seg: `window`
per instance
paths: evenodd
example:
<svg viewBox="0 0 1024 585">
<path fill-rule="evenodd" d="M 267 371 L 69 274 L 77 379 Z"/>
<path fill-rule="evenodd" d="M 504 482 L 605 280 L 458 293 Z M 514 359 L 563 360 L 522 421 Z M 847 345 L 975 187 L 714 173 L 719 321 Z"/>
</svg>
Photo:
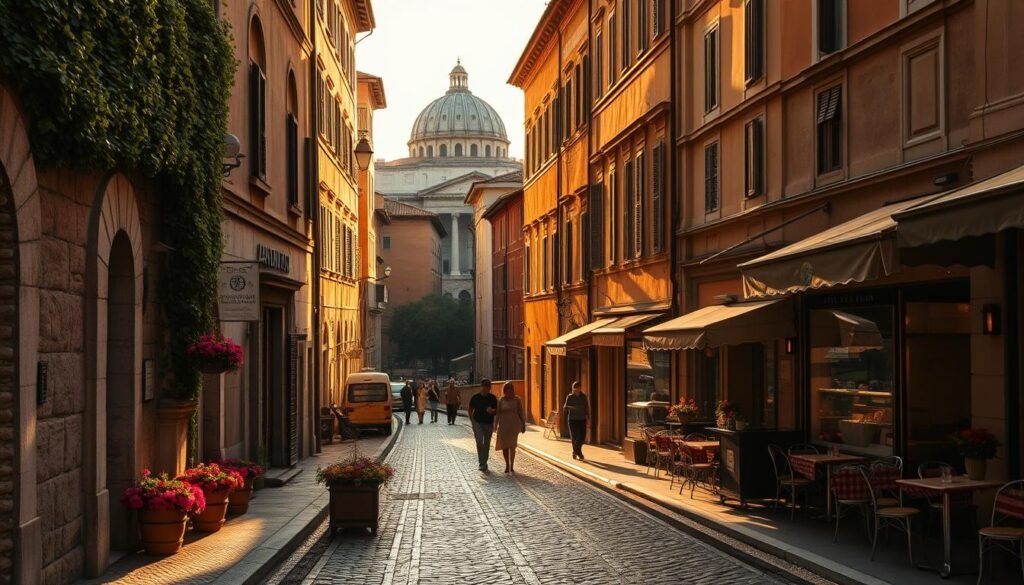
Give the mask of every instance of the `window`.
<svg viewBox="0 0 1024 585">
<path fill-rule="evenodd" d="M 563 256 L 564 260 L 563 279 L 563 283 L 570 284 L 574 281 L 573 262 L 574 251 L 573 230 L 573 224 L 571 219 L 567 219 L 564 228 L 564 240 L 563 244 L 564 250 Z"/>
<path fill-rule="evenodd" d="M 572 102 L 575 106 L 572 111 L 573 129 L 574 130 L 580 127 L 582 123 L 583 100 L 581 98 L 581 93 L 584 87 L 584 83 L 582 83 L 582 66 L 578 63 L 575 68 L 575 82 L 574 86 L 575 92 Z"/>
<path fill-rule="evenodd" d="M 491 147 L 490 145 L 486 145 L 484 150 L 486 159 L 491 157 Z"/>
<path fill-rule="evenodd" d="M 664 235 L 665 231 L 664 224 L 664 196 L 666 184 L 666 148 L 664 143 L 660 142 L 654 148 L 652 154 L 652 177 L 653 181 L 652 190 L 652 218 L 651 222 L 652 232 L 652 251 L 656 254 L 662 252 L 664 247 Z"/>
<path fill-rule="evenodd" d="M 748 85 L 758 80 L 763 76 L 764 70 L 765 31 L 764 0 L 745 0 L 744 10 L 745 28 L 745 80 Z"/>
<path fill-rule="evenodd" d="M 431 146 L 433 145 L 427 146 L 427 157 L 431 159 L 434 155 L 433 146 Z"/>
<path fill-rule="evenodd" d="M 623 261 L 627 261 L 633 257 L 634 241 L 636 233 L 639 229 L 635 222 L 635 200 L 641 196 L 636 191 L 636 170 L 632 159 L 627 159 L 625 163 L 623 188 L 625 192 L 625 199 L 622 209 L 624 232 L 624 236 L 621 244 Z"/>
<path fill-rule="evenodd" d="M 391 248 L 391 236 L 383 236 L 382 241 L 382 248 L 386 250 L 392 249 Z"/>
<path fill-rule="evenodd" d="M 630 10 L 630 6 L 634 0 L 624 0 L 621 4 L 621 63 L 621 67 L 624 72 L 631 63 L 631 30 L 632 24 Z"/>
<path fill-rule="evenodd" d="M 745 193 L 747 198 L 759 196 L 764 193 L 765 154 L 764 149 L 764 120 L 759 117 L 747 122 L 745 126 Z"/>
<path fill-rule="evenodd" d="M 473 143 L 470 147 L 470 156 L 473 157 L 478 157 L 479 152 L 478 147 L 478 145 L 474 144 Z"/>
<path fill-rule="evenodd" d="M 249 127 L 250 135 L 250 146 L 251 174 L 262 179 L 266 179 L 267 173 L 266 99 L 266 77 L 258 64 L 250 62 L 250 84 L 249 93 L 250 123 Z"/>
<path fill-rule="evenodd" d="M 842 10 L 845 4 L 845 0 L 817 0 L 817 30 L 818 52 L 819 56 L 831 54 L 841 49 L 843 44 L 842 15 Z"/>
<path fill-rule="evenodd" d="M 704 112 L 708 113 L 718 107 L 718 83 L 719 76 L 718 45 L 718 36 L 719 30 L 717 25 L 707 32 L 704 37 Z"/>
<path fill-rule="evenodd" d="M 601 268 L 604 264 L 604 227 L 603 223 L 604 201 L 603 184 L 599 182 L 590 187 L 588 206 L 589 220 L 589 269 L 594 270 Z"/>
<path fill-rule="evenodd" d="M 457 157 L 462 157 L 463 153 L 463 145 L 461 144 L 456 144 L 454 148 L 454 156 Z"/>
<path fill-rule="evenodd" d="M 608 78 L 610 87 L 616 82 L 617 70 L 617 25 L 616 14 L 612 13 L 609 17 L 608 22 L 608 34 L 607 38 L 608 48 L 607 54 L 608 56 Z"/>
<path fill-rule="evenodd" d="M 577 84 L 579 95 L 580 111 L 580 125 L 588 121 L 590 115 L 592 99 L 592 65 L 589 55 L 584 55 L 583 59 L 582 76 L 582 84 L 578 80 Z"/>
<path fill-rule="evenodd" d="M 636 185 L 635 194 L 633 199 L 632 220 L 634 228 L 634 233 L 632 243 L 633 258 L 640 258 L 643 254 L 644 201 L 646 197 L 647 178 L 646 173 L 646 154 L 642 151 L 636 155 L 634 173 L 635 171 Z"/>
<path fill-rule="evenodd" d="M 549 255 L 548 240 L 547 236 L 544 236 L 541 241 L 542 255 L 541 270 L 542 274 L 541 285 L 541 292 L 547 291 L 549 286 L 549 278 L 550 270 Z"/>
<path fill-rule="evenodd" d="M 651 0 L 637 0 L 638 23 L 637 48 L 638 55 L 647 50 L 649 46 L 649 39 L 650 31 L 649 24 L 648 3 Z"/>
<path fill-rule="evenodd" d="M 625 399 L 626 421 L 626 437 L 642 438 L 643 434 L 641 428 L 653 424 L 664 424 L 671 398 L 670 390 L 671 386 L 670 364 L 671 356 L 670 352 L 645 352 L 642 341 L 627 341 L 626 346 L 626 384 Z M 650 406 L 649 401 L 660 400 L 664 402 L 664 406 Z M 708 412 L 714 412 L 712 407 Z"/>
<path fill-rule="evenodd" d="M 524 248 L 523 261 L 524 261 L 523 278 L 523 289 L 525 294 L 531 294 L 531 275 L 530 271 L 531 267 L 531 247 L 527 244 Z"/>
<path fill-rule="evenodd" d="M 841 113 L 841 86 L 836 85 L 823 91 L 818 94 L 816 123 L 817 129 L 817 174 L 823 174 L 840 169 L 842 165 L 842 153 L 841 144 L 842 136 Z"/>
<path fill-rule="evenodd" d="M 705 163 L 704 167 L 705 177 L 705 213 L 710 213 L 717 210 L 719 206 L 719 159 L 718 154 L 719 150 L 717 142 L 709 144 L 705 147 L 704 152 Z"/>
<path fill-rule="evenodd" d="M 447 145 L 443 144 L 439 146 L 439 156 L 442 157 L 446 157 L 448 156 L 447 149 Z"/>
<path fill-rule="evenodd" d="M 596 33 L 594 50 L 595 52 L 594 57 L 595 77 L 594 86 L 595 96 L 600 97 L 603 93 L 603 69 L 604 65 L 603 60 L 604 49 L 603 44 L 603 31 L 599 28 Z"/>
<path fill-rule="evenodd" d="M 665 25 L 667 17 L 665 2 L 665 0 L 652 0 L 652 9 L 653 33 L 656 38 L 665 32 Z"/>
<path fill-rule="evenodd" d="M 298 207 L 298 181 L 299 177 L 298 160 L 298 125 L 296 117 L 292 113 L 288 113 L 286 119 L 286 152 L 287 190 L 287 199 L 289 206 Z"/>
<path fill-rule="evenodd" d="M 618 243 L 620 227 L 618 221 L 619 194 L 618 190 L 616 172 L 612 169 L 609 173 L 608 184 L 609 193 L 608 202 L 608 214 L 609 228 L 608 232 L 610 235 L 608 257 L 610 264 L 615 265 L 618 261 Z"/>
</svg>

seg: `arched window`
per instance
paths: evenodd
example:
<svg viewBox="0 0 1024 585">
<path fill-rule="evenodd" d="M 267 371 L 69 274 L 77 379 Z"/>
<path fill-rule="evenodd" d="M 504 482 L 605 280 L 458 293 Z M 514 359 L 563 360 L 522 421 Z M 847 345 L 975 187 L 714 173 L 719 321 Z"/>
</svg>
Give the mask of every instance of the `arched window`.
<svg viewBox="0 0 1024 585">
<path fill-rule="evenodd" d="M 418 154 L 421 159 L 424 155 L 424 150 L 422 146 L 420 148 L 419 146 Z"/>
<path fill-rule="evenodd" d="M 298 114 L 298 101 L 295 77 L 293 71 L 288 71 L 288 82 L 286 99 L 287 113 L 285 122 L 286 150 L 286 188 L 288 204 L 297 209 L 299 205 L 299 147 Z"/>
<path fill-rule="evenodd" d="M 432 144 L 431 146 L 427 146 L 427 157 L 431 157 L 431 159 L 434 155 L 433 148 Z"/>
<path fill-rule="evenodd" d="M 251 175 L 265 179 L 267 172 L 266 90 L 266 59 L 263 30 L 259 18 L 254 16 L 250 22 L 249 33 L 249 58 L 250 62 L 249 89 L 249 95 L 250 123 L 249 127 L 250 149 L 249 155 Z"/>
<path fill-rule="evenodd" d="M 447 151 L 447 145 L 443 144 L 439 146 L 439 156 L 442 157 L 446 157 L 448 156 Z"/>
<path fill-rule="evenodd" d="M 454 148 L 454 156 L 459 157 L 463 156 L 463 145 L 461 144 L 456 144 Z"/>
<path fill-rule="evenodd" d="M 474 144 L 473 143 L 470 147 L 470 156 L 473 157 L 477 157 L 479 156 L 478 149 L 478 145 Z"/>
<path fill-rule="evenodd" d="M 485 148 L 485 156 L 486 158 L 490 158 L 491 156 L 491 147 L 490 145 L 486 145 Z"/>
</svg>

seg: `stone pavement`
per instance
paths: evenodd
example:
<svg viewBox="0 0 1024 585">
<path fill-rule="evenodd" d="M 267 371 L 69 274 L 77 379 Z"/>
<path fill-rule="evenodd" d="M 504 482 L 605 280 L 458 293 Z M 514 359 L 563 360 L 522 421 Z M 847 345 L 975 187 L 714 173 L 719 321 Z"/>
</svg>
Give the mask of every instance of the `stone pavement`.
<svg viewBox="0 0 1024 585">
<path fill-rule="evenodd" d="M 720 585 L 780 583 L 776 577 L 764 573 L 676 529 L 657 518 L 521 452 L 513 475 L 504 474 L 500 453 L 492 453 L 490 474 L 479 473 L 470 429 L 462 422 L 455 426 L 429 424 L 408 426 L 388 458 L 398 473 L 382 494 L 380 528 L 376 538 L 350 531 L 331 538 L 323 526 L 267 581 L 271 584 L 437 584 L 470 583 L 544 584 L 703 583 Z"/>
<path fill-rule="evenodd" d="M 259 583 L 267 573 L 299 545 L 324 514 L 328 496 L 325 489 L 315 484 L 316 466 L 348 457 L 357 446 L 361 454 L 372 456 L 381 453 L 394 437 L 369 434 L 359 441 L 325 445 L 322 453 L 298 462 L 303 471 L 283 487 L 262 489 L 255 493 L 246 514 L 229 518 L 221 530 L 212 534 L 201 534 L 190 530 L 186 534 L 184 546 L 177 554 L 165 557 L 150 556 L 142 553 L 129 555 L 116 563 L 99 579 L 78 581 L 83 584 L 115 583 L 126 585 L 195 584 L 228 584 Z"/>
</svg>

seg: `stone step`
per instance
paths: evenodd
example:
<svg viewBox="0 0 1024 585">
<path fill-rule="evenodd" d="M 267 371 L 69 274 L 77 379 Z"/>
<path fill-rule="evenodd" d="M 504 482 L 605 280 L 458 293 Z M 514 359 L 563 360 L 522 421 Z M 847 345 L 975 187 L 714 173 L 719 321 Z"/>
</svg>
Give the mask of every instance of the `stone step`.
<svg viewBox="0 0 1024 585">
<path fill-rule="evenodd" d="M 267 471 L 264 476 L 264 483 L 266 487 L 282 487 L 288 483 L 301 473 L 303 469 L 296 467 L 289 468 L 272 468 Z"/>
</svg>

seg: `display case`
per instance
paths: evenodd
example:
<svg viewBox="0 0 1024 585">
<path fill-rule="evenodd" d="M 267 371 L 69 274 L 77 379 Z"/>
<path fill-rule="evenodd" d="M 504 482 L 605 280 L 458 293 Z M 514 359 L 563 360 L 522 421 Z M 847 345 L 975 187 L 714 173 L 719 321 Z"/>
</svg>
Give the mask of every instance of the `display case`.
<svg viewBox="0 0 1024 585">
<path fill-rule="evenodd" d="M 818 396 L 816 402 L 818 406 L 818 440 L 839 445 L 847 450 L 870 455 L 888 455 L 892 450 L 893 401 L 891 392 L 834 388 L 817 388 Z"/>
</svg>

